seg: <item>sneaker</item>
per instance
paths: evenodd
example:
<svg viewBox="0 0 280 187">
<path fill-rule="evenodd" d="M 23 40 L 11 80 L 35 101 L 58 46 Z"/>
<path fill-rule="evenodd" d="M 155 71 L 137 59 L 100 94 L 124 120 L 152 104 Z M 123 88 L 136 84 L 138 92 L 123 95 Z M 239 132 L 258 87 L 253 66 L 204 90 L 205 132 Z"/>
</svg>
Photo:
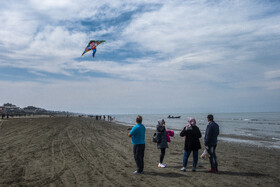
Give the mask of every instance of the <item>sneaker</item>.
<svg viewBox="0 0 280 187">
<path fill-rule="evenodd" d="M 216 170 L 211 168 L 210 167 L 209 172 L 216 173 L 218 171 Z"/>
<path fill-rule="evenodd" d="M 164 164 L 160 163 L 158 165 L 159 168 L 165 168 L 166 166 Z"/>
<path fill-rule="evenodd" d="M 186 168 L 184 167 L 183 166 L 180 170 L 184 172 L 186 171 Z"/>
<path fill-rule="evenodd" d="M 137 170 L 132 173 L 134 174 L 141 174 L 141 172 L 138 172 Z"/>
<path fill-rule="evenodd" d="M 196 168 L 194 166 L 192 169 L 192 172 L 195 172 L 196 170 Z"/>
</svg>

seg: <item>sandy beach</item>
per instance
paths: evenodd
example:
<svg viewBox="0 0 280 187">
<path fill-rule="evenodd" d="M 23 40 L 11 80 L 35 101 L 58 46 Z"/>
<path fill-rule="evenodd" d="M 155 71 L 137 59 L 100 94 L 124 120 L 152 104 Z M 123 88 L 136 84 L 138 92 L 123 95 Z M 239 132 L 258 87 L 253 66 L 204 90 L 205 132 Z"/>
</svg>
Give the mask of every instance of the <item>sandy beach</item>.
<svg viewBox="0 0 280 187">
<path fill-rule="evenodd" d="M 189 160 L 187 172 L 181 172 L 184 139 L 177 135 L 169 145 L 165 158 L 166 168 L 157 168 L 160 152 L 152 141 L 153 131 L 147 129 L 146 136 L 145 166 L 143 175 L 132 175 L 136 168 L 132 150 L 132 146 L 127 135 L 127 127 L 104 121 L 97 121 L 92 118 L 67 117 L 41 117 L 39 118 L 11 118 L 0 121 L 0 186 L 187 186 L 280 186 L 280 169 L 279 150 L 263 148 L 220 141 L 217 147 L 217 152 L 219 167 L 219 173 L 209 173 L 210 164 L 208 160 L 199 159 L 196 173 L 191 171 L 192 161 L 192 154 Z M 203 152 L 199 150 L 199 155 Z M 203 144 L 203 138 L 200 143 Z"/>
</svg>

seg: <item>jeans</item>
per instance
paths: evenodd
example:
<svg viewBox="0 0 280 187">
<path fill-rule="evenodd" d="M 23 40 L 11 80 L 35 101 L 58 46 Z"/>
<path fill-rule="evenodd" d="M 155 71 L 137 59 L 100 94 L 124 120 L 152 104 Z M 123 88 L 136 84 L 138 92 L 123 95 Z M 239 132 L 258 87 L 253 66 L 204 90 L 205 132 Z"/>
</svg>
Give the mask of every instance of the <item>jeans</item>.
<svg viewBox="0 0 280 187">
<path fill-rule="evenodd" d="M 144 158 L 145 144 L 135 144 L 137 145 L 133 145 L 133 148 L 134 158 L 137 166 L 137 170 L 140 174 L 143 171 L 144 167 Z"/>
<path fill-rule="evenodd" d="M 213 145 L 215 146 L 208 146 L 207 152 L 208 152 L 210 156 L 209 158 L 211 166 L 212 169 L 217 170 L 218 170 L 218 167 L 216 153 L 215 154 L 216 146 L 218 145 Z"/>
<path fill-rule="evenodd" d="M 163 163 L 164 155 L 165 157 L 165 152 L 166 148 L 161 148 L 160 161 L 160 163 Z"/>
<path fill-rule="evenodd" d="M 183 167 L 186 167 L 187 165 L 188 159 L 192 151 L 186 151 L 185 149 L 183 159 Z M 195 169 L 198 161 L 198 151 L 193 151 L 193 167 L 195 167 Z"/>
</svg>

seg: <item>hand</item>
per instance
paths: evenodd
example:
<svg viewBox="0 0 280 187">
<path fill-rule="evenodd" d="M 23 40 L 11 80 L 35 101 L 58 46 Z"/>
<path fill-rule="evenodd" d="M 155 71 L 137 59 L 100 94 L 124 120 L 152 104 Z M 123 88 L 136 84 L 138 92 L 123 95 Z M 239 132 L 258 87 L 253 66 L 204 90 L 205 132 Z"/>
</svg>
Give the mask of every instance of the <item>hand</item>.
<svg viewBox="0 0 280 187">
<path fill-rule="evenodd" d="M 133 127 L 128 127 L 127 130 L 131 130 L 132 128 Z"/>
</svg>

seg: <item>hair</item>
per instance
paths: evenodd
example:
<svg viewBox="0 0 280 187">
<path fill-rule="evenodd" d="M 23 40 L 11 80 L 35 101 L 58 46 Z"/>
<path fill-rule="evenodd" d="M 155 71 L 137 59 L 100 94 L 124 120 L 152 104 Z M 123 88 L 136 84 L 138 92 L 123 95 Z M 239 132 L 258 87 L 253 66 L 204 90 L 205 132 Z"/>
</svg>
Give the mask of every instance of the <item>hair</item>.
<svg viewBox="0 0 280 187">
<path fill-rule="evenodd" d="M 138 115 L 136 119 L 137 124 L 138 123 L 142 123 L 142 116 Z"/>
<path fill-rule="evenodd" d="M 207 117 L 207 118 L 209 121 L 213 121 L 214 120 L 214 116 L 211 114 L 210 113 Z"/>
</svg>

